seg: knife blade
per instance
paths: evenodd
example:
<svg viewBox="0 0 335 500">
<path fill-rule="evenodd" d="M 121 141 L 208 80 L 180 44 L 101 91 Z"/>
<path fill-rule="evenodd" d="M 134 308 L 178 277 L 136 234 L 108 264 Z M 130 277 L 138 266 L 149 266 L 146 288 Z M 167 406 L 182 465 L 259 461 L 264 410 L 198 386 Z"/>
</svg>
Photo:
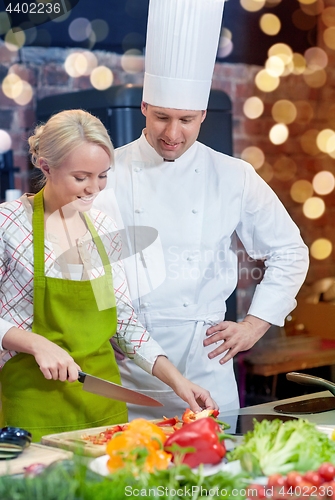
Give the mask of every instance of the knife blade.
<svg viewBox="0 0 335 500">
<path fill-rule="evenodd" d="M 124 402 L 143 406 L 158 407 L 165 406 L 158 401 L 150 397 L 108 381 L 93 376 L 79 370 L 78 375 L 78 381 L 83 383 L 83 390 L 101 396 Z"/>
</svg>

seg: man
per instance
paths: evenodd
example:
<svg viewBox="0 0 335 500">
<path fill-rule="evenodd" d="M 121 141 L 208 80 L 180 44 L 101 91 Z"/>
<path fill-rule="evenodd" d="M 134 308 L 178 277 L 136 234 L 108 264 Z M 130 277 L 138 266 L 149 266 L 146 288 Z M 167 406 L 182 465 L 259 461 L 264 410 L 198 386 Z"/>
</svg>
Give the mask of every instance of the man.
<svg viewBox="0 0 335 500">
<path fill-rule="evenodd" d="M 103 211 L 112 213 L 121 227 L 137 226 L 131 238 L 134 252 L 142 254 L 146 228 L 154 228 L 158 231 L 166 269 L 166 279 L 150 291 L 147 273 L 153 278 L 163 273 L 159 258 L 159 243 L 141 266 L 142 258 L 131 264 L 125 260 L 126 269 L 135 308 L 143 324 L 164 349 L 172 362 L 186 377 L 208 389 L 222 411 L 238 408 L 238 395 L 233 369 L 233 356 L 252 347 L 272 324 L 283 326 L 286 315 L 296 306 L 295 297 L 307 273 L 308 253 L 297 228 L 276 196 L 249 164 L 219 153 L 197 142 L 200 127 L 205 117 L 221 22 L 223 0 L 150 0 L 146 53 L 146 69 L 141 109 L 146 118 L 146 127 L 138 140 L 117 150 L 115 156 L 115 171 L 110 174 L 107 189 L 98 196 L 96 204 Z M 266 272 L 261 284 L 257 286 L 248 314 L 241 323 L 224 321 L 225 302 L 237 285 L 237 259 L 234 243 L 235 231 L 251 257 L 265 260 Z M 158 399 L 165 405 L 164 415 L 181 415 L 185 404 L 153 377 L 143 375 L 126 361 L 121 361 L 120 370 L 123 384 Z M 135 408 L 128 404 L 130 419 L 140 415 L 149 418 L 161 417 L 162 410 Z M 112 201 L 111 188 L 121 217 Z"/>
</svg>

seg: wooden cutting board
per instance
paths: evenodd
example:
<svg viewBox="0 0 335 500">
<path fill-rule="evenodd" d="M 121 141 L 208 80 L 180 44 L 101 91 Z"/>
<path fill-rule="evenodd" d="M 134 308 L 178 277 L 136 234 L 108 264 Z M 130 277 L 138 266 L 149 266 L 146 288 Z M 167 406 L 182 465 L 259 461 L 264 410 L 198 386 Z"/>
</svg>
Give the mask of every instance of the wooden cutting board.
<svg viewBox="0 0 335 500">
<path fill-rule="evenodd" d="M 47 466 L 56 461 L 68 459 L 72 458 L 73 454 L 72 452 L 66 451 L 35 443 L 33 443 L 27 448 L 17 457 L 9 460 L 0 460 L 0 476 L 7 475 L 21 474 L 25 472 L 25 467 L 38 463 Z"/>
<path fill-rule="evenodd" d="M 66 432 L 44 436 L 41 439 L 42 444 L 55 447 L 61 448 L 82 454 L 86 456 L 95 457 L 106 455 L 106 444 L 98 445 L 100 444 L 94 444 L 81 438 L 84 434 L 96 435 L 114 426 L 112 425 L 109 426 L 97 427 L 86 429 Z M 171 432 L 173 428 L 171 427 L 160 427 L 164 431 Z M 151 420 L 152 423 L 161 422 L 161 418 L 157 420 Z"/>
</svg>

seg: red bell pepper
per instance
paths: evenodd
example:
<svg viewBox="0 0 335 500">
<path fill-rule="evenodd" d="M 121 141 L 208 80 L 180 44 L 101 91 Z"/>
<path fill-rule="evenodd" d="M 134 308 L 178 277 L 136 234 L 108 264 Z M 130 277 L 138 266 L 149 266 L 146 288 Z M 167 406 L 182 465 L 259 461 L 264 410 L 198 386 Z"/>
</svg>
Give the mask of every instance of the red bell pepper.
<svg viewBox="0 0 335 500">
<path fill-rule="evenodd" d="M 192 452 L 186 452 L 181 461 L 191 467 L 196 467 L 202 463 L 216 464 L 220 462 L 227 452 L 224 444 L 221 440 L 230 436 L 222 432 L 219 426 L 212 417 L 205 417 L 185 425 L 169 437 L 165 443 L 164 447 L 165 451 L 169 451 L 173 453 L 173 461 L 177 455 L 172 450 L 174 443 L 183 448 L 192 448 L 196 451 Z"/>
<path fill-rule="evenodd" d="M 162 421 L 157 423 L 156 421 L 155 425 L 164 427 L 169 426 L 174 426 L 179 422 L 179 418 L 177 416 L 169 419 L 165 418 L 167 417 L 162 417 L 165 419 Z"/>
<path fill-rule="evenodd" d="M 217 410 L 204 410 L 200 412 L 196 413 L 190 410 L 191 409 L 186 409 L 182 417 L 183 422 L 188 423 L 190 423 L 199 419 L 204 418 L 211 416 L 215 417 L 215 418 L 219 415 L 219 411 Z"/>
</svg>

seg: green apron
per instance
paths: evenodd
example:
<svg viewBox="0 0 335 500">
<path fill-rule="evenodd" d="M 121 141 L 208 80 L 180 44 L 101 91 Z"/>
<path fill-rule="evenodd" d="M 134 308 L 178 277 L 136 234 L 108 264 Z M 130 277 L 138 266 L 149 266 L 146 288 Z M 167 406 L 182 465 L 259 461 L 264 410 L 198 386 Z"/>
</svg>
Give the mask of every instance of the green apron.
<svg viewBox="0 0 335 500">
<path fill-rule="evenodd" d="M 106 251 L 92 223 L 85 214 L 86 222 L 98 249 L 106 274 L 91 281 L 76 281 L 46 277 L 44 270 L 44 214 L 42 189 L 34 198 L 33 231 L 34 255 L 34 269 L 33 332 L 38 333 L 66 350 L 86 373 L 120 384 L 120 377 L 113 350 L 109 341 L 116 331 L 117 320 L 111 268 Z M 33 441 L 39 441 L 42 436 L 47 434 L 127 422 L 127 413 L 126 404 L 83 391 L 83 385 L 77 381 L 73 383 L 49 380 L 44 377 L 32 355 L 19 353 L 6 362 L 0 374 L 2 407 L 0 417 L 0 426 L 18 426 L 33 433 Z M 94 292 L 92 287 L 94 281 Z"/>
</svg>

